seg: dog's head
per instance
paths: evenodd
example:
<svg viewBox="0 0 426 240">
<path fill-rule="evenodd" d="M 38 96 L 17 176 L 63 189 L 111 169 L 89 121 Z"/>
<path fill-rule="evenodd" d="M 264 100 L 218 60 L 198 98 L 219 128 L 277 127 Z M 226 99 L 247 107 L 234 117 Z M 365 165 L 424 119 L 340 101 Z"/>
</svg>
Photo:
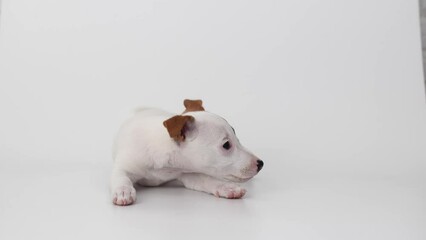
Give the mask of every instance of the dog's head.
<svg viewBox="0 0 426 240">
<path fill-rule="evenodd" d="M 182 115 L 177 115 L 165 121 L 164 124 L 170 136 L 178 145 L 180 150 L 179 154 L 187 160 L 190 164 L 190 170 L 207 174 L 214 177 L 236 182 L 244 182 L 255 176 L 263 168 L 263 161 L 242 146 L 237 137 L 234 130 L 225 119 L 215 114 L 204 111 L 201 100 L 185 100 L 184 103 L 186 109 Z"/>
</svg>

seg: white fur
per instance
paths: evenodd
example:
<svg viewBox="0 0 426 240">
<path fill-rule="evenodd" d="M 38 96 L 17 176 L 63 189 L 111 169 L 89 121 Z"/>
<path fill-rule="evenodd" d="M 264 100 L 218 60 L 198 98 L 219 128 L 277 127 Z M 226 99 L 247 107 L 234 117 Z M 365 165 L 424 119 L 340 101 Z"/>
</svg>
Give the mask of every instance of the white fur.
<svg viewBox="0 0 426 240">
<path fill-rule="evenodd" d="M 136 192 L 132 184 L 138 183 L 144 186 L 156 186 L 172 180 L 180 180 L 186 188 L 209 193 L 219 197 L 232 198 L 241 198 L 247 191 L 233 182 L 244 182 L 257 174 L 257 162 L 258 158 L 248 151 L 240 144 L 231 127 L 224 119 L 214 114 L 205 111 L 189 112 L 183 115 L 192 115 L 196 119 L 187 133 L 185 141 L 178 143 L 169 136 L 167 129 L 163 126 L 163 122 L 174 115 L 157 109 L 147 108 L 141 108 L 136 110 L 133 116 L 122 125 L 116 137 L 113 151 L 114 165 L 111 180 L 111 189 L 113 202 L 118 205 L 127 205 L 133 203 L 136 199 Z M 227 141 L 231 142 L 231 150 L 225 150 L 222 146 Z"/>
</svg>

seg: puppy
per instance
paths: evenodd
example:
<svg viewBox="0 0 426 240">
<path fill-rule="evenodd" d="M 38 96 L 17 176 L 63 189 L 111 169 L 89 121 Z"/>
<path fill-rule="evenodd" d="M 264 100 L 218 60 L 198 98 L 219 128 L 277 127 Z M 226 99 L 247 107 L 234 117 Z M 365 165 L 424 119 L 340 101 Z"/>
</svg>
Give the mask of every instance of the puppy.
<svg viewBox="0 0 426 240">
<path fill-rule="evenodd" d="M 136 189 L 132 186 L 136 183 L 146 186 L 157 186 L 172 180 L 179 180 L 186 188 L 212 194 L 217 197 L 230 198 L 240 198 L 245 195 L 246 190 L 233 182 L 244 182 L 255 176 L 262 168 L 264 163 L 241 145 L 233 129 L 224 118 L 204 110 L 201 100 L 185 100 L 184 105 L 187 109 L 180 115 L 174 115 L 157 109 L 145 108 L 136 110 L 134 116 L 127 120 L 121 127 L 116 137 L 113 151 L 114 165 L 111 178 L 111 190 L 113 203 L 120 206 L 132 204 L 136 199 Z"/>
</svg>

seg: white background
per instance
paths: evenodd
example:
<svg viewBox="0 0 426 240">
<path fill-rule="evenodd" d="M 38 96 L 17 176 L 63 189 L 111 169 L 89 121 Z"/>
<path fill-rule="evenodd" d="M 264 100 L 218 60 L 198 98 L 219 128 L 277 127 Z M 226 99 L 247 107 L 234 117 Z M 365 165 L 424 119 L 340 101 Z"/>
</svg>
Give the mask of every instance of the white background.
<svg viewBox="0 0 426 240">
<path fill-rule="evenodd" d="M 95 0 L 52 1 L 46 0 L 3 0 L 1 8 L 0 41 L 0 239 L 115 239 L 119 238 L 170 239 L 426 239 L 426 111 L 421 62 L 418 4 L 415 0 L 373 1 L 307 0 L 265 1 L 127 0 L 123 1 Z M 183 98 L 202 98 L 207 110 L 223 116 L 234 126 L 242 143 L 265 161 L 265 169 L 247 185 L 248 193 L 244 200 L 227 200 L 187 190 L 175 185 L 158 188 L 138 189 L 138 202 L 126 208 L 111 205 L 108 190 L 112 136 L 130 109 L 142 105 L 159 107 L 179 114 L 183 109 Z"/>
</svg>

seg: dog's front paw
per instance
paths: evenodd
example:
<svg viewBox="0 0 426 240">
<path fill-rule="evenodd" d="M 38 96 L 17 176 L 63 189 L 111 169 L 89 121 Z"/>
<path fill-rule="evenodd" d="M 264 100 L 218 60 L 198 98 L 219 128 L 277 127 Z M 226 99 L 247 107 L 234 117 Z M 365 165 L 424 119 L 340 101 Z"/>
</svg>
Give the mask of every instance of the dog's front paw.
<svg viewBox="0 0 426 240">
<path fill-rule="evenodd" d="M 230 184 L 226 183 L 219 186 L 214 193 L 215 196 L 218 197 L 226 198 L 231 199 L 236 199 L 241 198 L 245 195 L 246 191 L 246 189 L 242 188 L 239 186 L 235 184 Z"/>
<path fill-rule="evenodd" d="M 113 203 L 117 205 L 123 206 L 132 204 L 135 200 L 136 202 L 136 191 L 134 187 L 132 186 L 120 186 L 122 187 L 117 187 L 112 194 L 113 199 Z"/>
</svg>

